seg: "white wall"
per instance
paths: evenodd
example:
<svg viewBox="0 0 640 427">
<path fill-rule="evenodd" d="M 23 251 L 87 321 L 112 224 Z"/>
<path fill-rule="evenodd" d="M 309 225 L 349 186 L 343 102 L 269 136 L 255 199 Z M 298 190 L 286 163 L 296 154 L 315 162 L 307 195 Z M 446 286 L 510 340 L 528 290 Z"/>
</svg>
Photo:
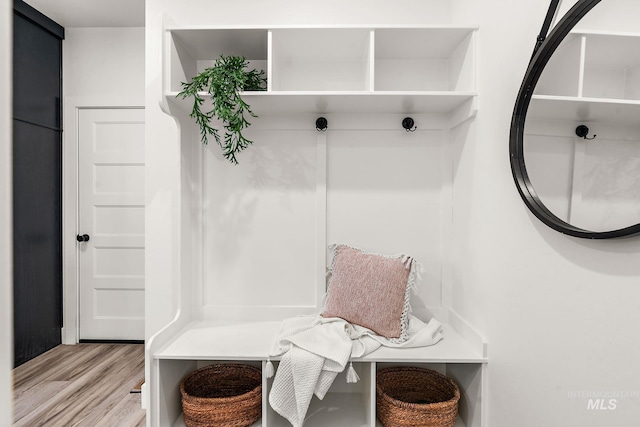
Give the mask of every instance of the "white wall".
<svg viewBox="0 0 640 427">
<path fill-rule="evenodd" d="M 66 28 L 63 46 L 63 89 L 65 97 L 119 97 L 139 98 L 141 103 L 144 99 L 144 55 L 145 49 L 144 28 Z"/>
<path fill-rule="evenodd" d="M 494 0 L 453 2 L 454 21 L 479 23 L 479 74 L 480 106 L 476 143 L 457 146 L 460 177 L 458 199 L 466 199 L 466 211 L 458 211 L 454 226 L 464 234 L 456 236 L 458 259 L 454 260 L 454 307 L 483 332 L 489 340 L 489 427 L 555 427 L 636 426 L 640 417 L 640 369 L 637 363 L 640 353 L 640 339 L 637 326 L 640 321 L 640 237 L 610 241 L 588 241 L 564 236 L 543 225 L 526 208 L 517 192 L 511 175 L 508 150 L 509 125 L 515 99 L 549 2 L 533 0 L 510 2 Z M 582 393 L 605 393 L 618 391 L 636 393 L 633 397 L 619 397 L 616 410 L 587 410 L 588 400 Z M 626 15 L 636 17 L 638 12 L 626 10 Z"/>
<path fill-rule="evenodd" d="M 12 421 L 12 389 L 11 370 L 13 366 L 13 346 L 12 273 L 12 222 L 11 217 L 12 195 L 12 123 L 12 23 L 13 17 L 11 1 L 0 1 L 0 233 L 1 237 L 0 242 L 0 426 L 10 426 Z"/>
</svg>

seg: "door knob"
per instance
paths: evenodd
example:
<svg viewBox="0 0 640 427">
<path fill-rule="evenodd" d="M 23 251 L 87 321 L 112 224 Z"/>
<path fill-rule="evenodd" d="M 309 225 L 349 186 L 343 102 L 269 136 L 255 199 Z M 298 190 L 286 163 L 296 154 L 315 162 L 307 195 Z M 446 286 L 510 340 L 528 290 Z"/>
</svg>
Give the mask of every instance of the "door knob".
<svg viewBox="0 0 640 427">
<path fill-rule="evenodd" d="M 86 234 L 80 235 L 78 234 L 76 237 L 77 241 L 80 242 L 86 242 L 90 240 L 90 236 Z"/>
</svg>

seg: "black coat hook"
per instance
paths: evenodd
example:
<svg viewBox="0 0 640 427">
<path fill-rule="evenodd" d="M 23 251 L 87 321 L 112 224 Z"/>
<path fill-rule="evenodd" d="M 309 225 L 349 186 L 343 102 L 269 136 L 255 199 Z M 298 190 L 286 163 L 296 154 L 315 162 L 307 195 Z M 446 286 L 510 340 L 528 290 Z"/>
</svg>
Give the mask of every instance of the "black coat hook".
<svg viewBox="0 0 640 427">
<path fill-rule="evenodd" d="M 417 126 L 414 126 L 414 120 L 410 117 L 405 117 L 402 121 L 402 127 L 408 132 L 414 132 L 417 128 Z"/>
<path fill-rule="evenodd" d="M 316 121 L 316 130 L 321 131 L 326 131 L 327 129 L 328 123 L 327 119 L 323 117 L 319 117 Z"/>
<path fill-rule="evenodd" d="M 577 136 L 585 139 L 586 140 L 593 140 L 597 135 L 594 134 L 591 138 L 586 138 L 589 133 L 589 128 L 585 125 L 580 125 L 576 128 L 575 132 Z"/>
</svg>

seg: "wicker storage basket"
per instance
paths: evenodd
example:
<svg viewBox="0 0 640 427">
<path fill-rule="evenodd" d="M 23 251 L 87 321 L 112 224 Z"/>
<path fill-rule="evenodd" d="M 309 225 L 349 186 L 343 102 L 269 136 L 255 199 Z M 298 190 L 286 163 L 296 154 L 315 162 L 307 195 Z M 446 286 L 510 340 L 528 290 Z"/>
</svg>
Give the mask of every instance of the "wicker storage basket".
<svg viewBox="0 0 640 427">
<path fill-rule="evenodd" d="M 252 425 L 260 418 L 262 407 L 262 377 L 260 369 L 251 366 L 239 364 L 215 364 L 198 369 L 187 376 L 180 385 L 185 426 L 190 427 L 243 427 Z"/>
<path fill-rule="evenodd" d="M 385 427 L 453 427 L 457 417 L 460 394 L 458 386 L 449 378 L 432 370 L 415 367 L 394 367 L 382 369 L 377 373 L 376 393 L 377 397 L 377 417 Z"/>
</svg>

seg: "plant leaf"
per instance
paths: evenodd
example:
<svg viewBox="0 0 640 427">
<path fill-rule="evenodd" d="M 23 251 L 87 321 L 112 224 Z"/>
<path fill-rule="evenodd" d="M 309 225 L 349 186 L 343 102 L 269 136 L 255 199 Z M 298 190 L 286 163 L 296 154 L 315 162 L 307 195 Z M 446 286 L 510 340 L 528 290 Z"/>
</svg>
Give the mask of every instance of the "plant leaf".
<svg viewBox="0 0 640 427">
<path fill-rule="evenodd" d="M 253 117 L 257 117 L 240 95 L 241 91 L 246 90 L 253 91 L 266 90 L 266 78 L 263 70 L 247 70 L 248 62 L 245 57 L 220 55 L 213 67 L 207 68 L 197 75 L 188 83 L 181 83 L 182 91 L 176 96 L 184 98 L 193 97 L 194 103 L 190 116 L 199 127 L 202 143 L 207 145 L 209 135 L 213 135 L 216 141 L 222 149 L 224 157 L 232 163 L 238 164 L 236 155 L 254 142 L 245 138 L 241 131 L 251 125 L 245 118 L 245 113 Z M 210 123 L 214 116 L 222 122 L 225 132 L 224 138 L 221 139 L 217 129 L 213 128 Z M 212 107 L 211 111 L 203 111 L 205 100 L 199 93 L 206 90 L 209 94 Z"/>
</svg>

